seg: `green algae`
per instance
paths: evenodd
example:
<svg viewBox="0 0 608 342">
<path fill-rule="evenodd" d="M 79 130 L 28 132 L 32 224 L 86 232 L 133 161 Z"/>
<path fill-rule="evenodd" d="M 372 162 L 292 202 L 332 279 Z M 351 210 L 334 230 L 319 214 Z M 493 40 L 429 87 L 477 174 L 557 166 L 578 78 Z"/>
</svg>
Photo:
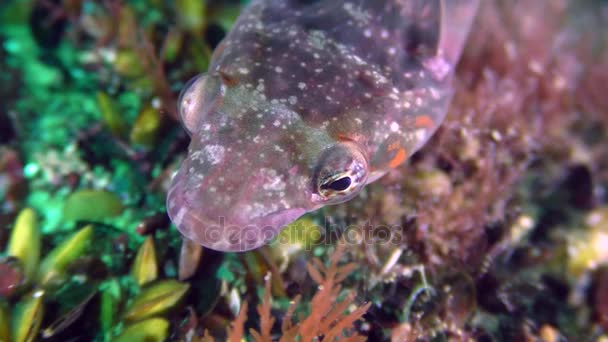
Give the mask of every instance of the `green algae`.
<svg viewBox="0 0 608 342">
<path fill-rule="evenodd" d="M 68 221 L 85 220 L 94 221 L 116 216 L 122 213 L 124 207 L 120 198 L 113 193 L 107 191 L 87 190 L 82 189 L 69 195 L 65 201 L 63 216 L 64 220 Z"/>
</svg>

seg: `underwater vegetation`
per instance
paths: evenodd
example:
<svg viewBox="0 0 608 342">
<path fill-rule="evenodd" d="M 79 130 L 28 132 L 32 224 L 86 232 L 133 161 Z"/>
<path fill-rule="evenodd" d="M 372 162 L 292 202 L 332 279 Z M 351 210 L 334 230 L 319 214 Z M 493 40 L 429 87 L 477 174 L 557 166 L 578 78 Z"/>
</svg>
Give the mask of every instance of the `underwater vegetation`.
<svg viewBox="0 0 608 342">
<path fill-rule="evenodd" d="M 165 199 L 171 177 L 186 154 L 189 138 L 177 120 L 176 99 L 185 82 L 208 67 L 210 54 L 233 23 L 245 1 L 80 0 L 9 0 L 0 2 L 0 328 L 0 341 L 106 341 L 192 341 L 231 340 L 333 341 L 338 340 L 403 341 L 608 340 L 608 102 L 605 92 L 608 74 L 608 3 L 593 0 L 483 1 L 456 73 L 454 98 L 445 121 L 430 142 L 401 167 L 365 188 L 354 200 L 306 215 L 284 230 L 273 244 L 245 253 L 221 253 L 185 244 L 165 213 Z"/>
</svg>

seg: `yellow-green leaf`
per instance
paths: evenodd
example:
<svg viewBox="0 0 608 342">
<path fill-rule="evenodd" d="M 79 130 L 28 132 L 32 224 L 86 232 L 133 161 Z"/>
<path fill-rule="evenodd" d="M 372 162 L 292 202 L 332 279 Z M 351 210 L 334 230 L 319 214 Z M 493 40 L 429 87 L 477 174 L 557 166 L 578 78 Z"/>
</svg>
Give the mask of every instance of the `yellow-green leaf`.
<svg viewBox="0 0 608 342">
<path fill-rule="evenodd" d="M 110 96 L 103 92 L 97 92 L 97 101 L 100 112 L 103 120 L 108 129 L 116 136 L 121 137 L 125 137 L 127 126 L 123 114 L 118 106 L 115 102 Z"/>
<path fill-rule="evenodd" d="M 114 61 L 114 67 L 117 72 L 122 76 L 129 78 L 135 78 L 140 76 L 145 73 L 145 69 L 141 59 L 142 56 L 135 51 L 131 49 L 122 49 L 117 51 L 116 55 L 116 59 Z"/>
<path fill-rule="evenodd" d="M 182 283 L 174 280 L 165 280 L 152 285 L 144 289 L 133 301 L 127 310 L 124 317 L 129 321 L 134 321 L 143 319 L 166 311 L 174 307 L 189 289 L 189 284 Z"/>
<path fill-rule="evenodd" d="M 110 279 L 100 285 L 101 296 L 100 301 L 100 309 L 99 314 L 100 326 L 104 336 L 107 336 L 117 320 L 116 313 L 122 297 L 120 285 L 117 279 Z"/>
<path fill-rule="evenodd" d="M 130 139 L 132 143 L 140 145 L 149 146 L 153 145 L 155 143 L 157 135 L 161 122 L 161 116 L 158 110 L 150 105 L 143 108 L 138 115 L 131 131 L 130 135 Z"/>
<path fill-rule="evenodd" d="M 305 216 L 286 226 L 279 234 L 277 240 L 279 244 L 278 247 L 287 250 L 292 250 L 305 249 L 309 250 L 321 237 L 321 228 L 312 219 L 307 216 Z"/>
<path fill-rule="evenodd" d="M 119 336 L 114 339 L 115 342 L 128 342 L 135 341 L 158 342 L 164 341 L 168 335 L 169 322 L 167 320 L 160 318 L 153 318 L 128 326 Z"/>
<path fill-rule="evenodd" d="M 57 278 L 63 276 L 67 267 L 73 262 L 81 256 L 89 244 L 93 233 L 93 229 L 91 225 L 89 225 L 75 233 L 68 239 L 51 251 L 47 257 L 41 263 L 38 275 L 39 277 L 39 284 L 45 285 Z"/>
<path fill-rule="evenodd" d="M 26 281 L 30 281 L 35 274 L 39 262 L 40 252 L 41 238 L 36 215 L 32 209 L 26 208 L 19 213 L 12 231 L 10 241 L 8 247 L 7 254 L 15 257 L 22 262 Z"/>
<path fill-rule="evenodd" d="M 177 12 L 177 19 L 179 26 L 187 30 L 196 32 L 200 31 L 203 27 L 206 21 L 206 5 L 205 1 L 195 0 L 176 0 L 175 4 Z"/>
<path fill-rule="evenodd" d="M 35 339 L 38 334 L 43 315 L 44 308 L 43 303 L 43 291 L 37 291 L 23 298 L 22 301 L 17 304 L 13 317 L 13 341 L 18 342 L 27 342 L 35 340 Z"/>
<path fill-rule="evenodd" d="M 68 221 L 79 220 L 83 220 L 98 221 L 110 217 L 116 216 L 123 212 L 123 204 L 119 197 L 115 194 L 107 191 L 99 190 L 92 190 L 84 189 L 72 193 L 65 201 L 63 213 L 64 219 Z"/>
<path fill-rule="evenodd" d="M 0 301 L 0 341 L 4 342 L 5 341 L 10 341 L 10 317 L 7 303 Z"/>
<path fill-rule="evenodd" d="M 164 50 L 164 60 L 167 62 L 173 62 L 177 57 L 181 50 L 183 41 L 183 31 L 176 29 L 169 32 L 165 38 L 164 45 L 165 49 Z"/>
<path fill-rule="evenodd" d="M 131 274 L 136 281 L 141 286 L 157 279 L 158 273 L 158 268 L 154 243 L 152 236 L 148 236 L 148 237 L 139 249 L 131 269 Z"/>
</svg>

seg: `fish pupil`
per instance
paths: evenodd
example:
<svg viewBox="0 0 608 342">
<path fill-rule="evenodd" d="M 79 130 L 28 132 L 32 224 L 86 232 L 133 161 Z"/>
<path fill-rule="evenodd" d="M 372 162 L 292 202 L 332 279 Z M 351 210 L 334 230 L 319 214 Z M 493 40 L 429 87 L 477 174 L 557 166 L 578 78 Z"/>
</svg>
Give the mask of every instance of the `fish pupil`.
<svg viewBox="0 0 608 342">
<path fill-rule="evenodd" d="M 329 183 L 325 184 L 324 184 L 320 187 L 325 190 L 330 189 L 336 191 L 343 191 L 347 189 L 348 189 L 352 182 L 350 177 L 344 177 Z"/>
</svg>

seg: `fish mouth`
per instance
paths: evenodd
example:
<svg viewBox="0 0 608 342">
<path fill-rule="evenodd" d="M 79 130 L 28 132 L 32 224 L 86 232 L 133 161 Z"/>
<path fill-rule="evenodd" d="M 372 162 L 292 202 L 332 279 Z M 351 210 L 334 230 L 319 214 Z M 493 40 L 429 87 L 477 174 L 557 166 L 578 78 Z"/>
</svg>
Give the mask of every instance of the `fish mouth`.
<svg viewBox="0 0 608 342">
<path fill-rule="evenodd" d="M 249 220 L 237 219 L 237 214 L 211 217 L 192 208 L 184 194 L 184 189 L 178 181 L 170 189 L 167 198 L 167 212 L 171 220 L 183 236 L 198 244 L 211 249 L 224 252 L 243 252 L 257 248 L 268 243 L 280 232 L 282 228 L 307 212 L 304 208 L 282 209 L 261 217 L 253 218 Z"/>
</svg>

